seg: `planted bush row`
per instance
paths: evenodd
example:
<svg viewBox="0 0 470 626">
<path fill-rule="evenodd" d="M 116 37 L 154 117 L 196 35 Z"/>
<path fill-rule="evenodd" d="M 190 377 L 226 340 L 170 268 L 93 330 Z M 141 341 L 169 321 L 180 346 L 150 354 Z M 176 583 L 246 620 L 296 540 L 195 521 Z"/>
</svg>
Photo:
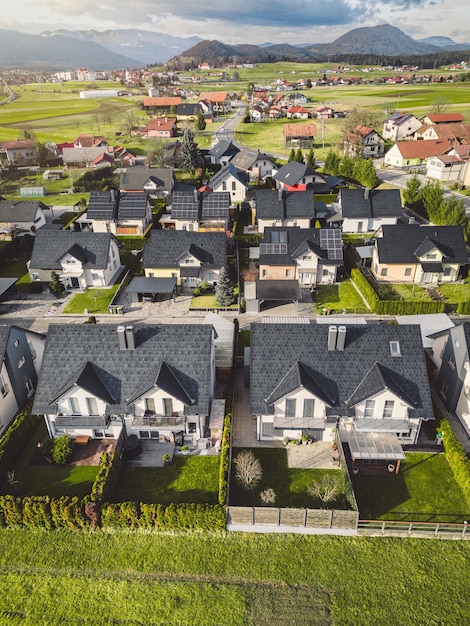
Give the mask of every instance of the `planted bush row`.
<svg viewBox="0 0 470 626">
<path fill-rule="evenodd" d="M 115 451 L 112 453 L 103 453 L 99 456 L 101 461 L 99 470 L 93 485 L 92 487 L 90 501 L 100 504 L 111 497 L 119 478 L 119 474 L 122 466 L 122 462 L 120 454 Z"/>
<path fill-rule="evenodd" d="M 367 302 L 372 312 L 378 315 L 412 315 L 438 313 L 443 313 L 445 309 L 445 302 L 441 301 L 434 301 L 390 300 L 381 300 L 373 286 L 359 269 L 353 268 L 351 271 L 351 278 L 358 288 Z"/>
<path fill-rule="evenodd" d="M 227 501 L 227 494 L 230 465 L 230 451 L 231 429 L 231 414 L 227 414 L 224 419 L 224 427 L 222 435 L 219 471 L 219 486 L 218 501 L 219 505 L 225 505 Z"/>
<path fill-rule="evenodd" d="M 446 458 L 452 470 L 455 480 L 462 490 L 464 494 L 468 504 L 470 504 L 470 461 L 461 443 L 456 438 L 449 422 L 445 419 L 441 421 L 439 426 L 442 432 Z"/>
<path fill-rule="evenodd" d="M 105 504 L 101 509 L 101 527 L 106 528 L 124 528 L 135 529 L 139 528 L 165 530 L 193 530 L 197 529 L 208 530 L 225 530 L 225 508 L 219 505 L 187 504 L 171 504 L 166 506 L 154 503 L 148 504 L 133 502 L 124 502 L 115 504 Z"/>
</svg>

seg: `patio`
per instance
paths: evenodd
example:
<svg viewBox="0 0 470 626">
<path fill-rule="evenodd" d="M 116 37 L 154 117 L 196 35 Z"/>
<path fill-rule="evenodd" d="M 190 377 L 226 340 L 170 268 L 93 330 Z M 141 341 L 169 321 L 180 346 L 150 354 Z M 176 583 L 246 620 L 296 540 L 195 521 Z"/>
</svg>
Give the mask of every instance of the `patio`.
<svg viewBox="0 0 470 626">
<path fill-rule="evenodd" d="M 74 443 L 72 451 L 72 455 L 69 464 L 77 466 L 82 465 L 99 466 L 101 461 L 100 457 L 102 453 L 111 453 L 115 449 L 116 443 L 116 439 L 96 439 L 94 440 L 90 440 L 84 445 Z"/>
</svg>

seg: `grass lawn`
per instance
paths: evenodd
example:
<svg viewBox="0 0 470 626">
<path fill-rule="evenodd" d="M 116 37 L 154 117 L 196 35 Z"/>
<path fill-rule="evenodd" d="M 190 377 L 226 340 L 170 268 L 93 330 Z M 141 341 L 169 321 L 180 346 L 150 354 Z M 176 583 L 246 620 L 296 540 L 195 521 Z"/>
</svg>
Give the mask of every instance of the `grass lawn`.
<svg viewBox="0 0 470 626">
<path fill-rule="evenodd" d="M 114 502 L 131 501 L 150 503 L 155 502 L 166 505 L 172 503 L 203 503 L 216 504 L 218 498 L 220 457 L 208 456 L 174 455 L 171 466 L 163 468 L 136 468 L 124 466 L 121 471 L 118 485 L 114 498 Z"/>
<path fill-rule="evenodd" d="M 388 300 L 399 300 L 422 301 L 432 301 L 426 290 L 418 285 L 412 284 L 391 284 L 389 285 L 377 283 L 379 290 L 381 299 Z"/>
<path fill-rule="evenodd" d="M 215 294 L 211 294 L 207 295 L 201 296 L 196 296 L 191 299 L 190 309 L 211 309 L 224 308 L 237 309 L 238 305 L 235 303 L 227 307 L 219 307 L 215 299 Z"/>
<path fill-rule="evenodd" d="M 39 465 L 32 462 L 37 454 L 37 443 L 47 437 L 46 425 L 42 422 L 34 433 L 15 467 L 15 476 L 20 482 L 18 489 L 20 496 L 50 496 L 56 498 L 66 496 L 82 498 L 91 493 L 91 488 L 99 470 L 98 466 L 47 465 Z M 2 495 L 15 493 L 10 486 L 2 484 Z"/>
<path fill-rule="evenodd" d="M 283 448 L 250 448 L 261 463 L 263 474 L 260 482 L 252 493 L 243 490 L 236 480 L 233 469 L 230 484 L 230 506 L 263 506 L 259 496 L 260 492 L 270 487 L 276 492 L 276 507 L 319 508 L 319 504 L 306 492 L 308 486 L 313 482 L 322 478 L 326 475 L 340 476 L 342 481 L 342 475 L 340 470 L 332 470 L 289 468 L 287 461 L 287 451 Z M 350 508 L 344 505 L 343 498 L 339 496 L 337 504 L 338 508 Z M 240 452 L 247 448 L 233 448 L 233 459 Z"/>
<path fill-rule="evenodd" d="M 107 313 L 109 304 L 120 285 L 116 284 L 108 288 L 88 289 L 87 291 L 75 294 L 70 301 L 62 311 L 65 314 L 83 314 L 87 310 L 89 314 Z"/>
<path fill-rule="evenodd" d="M 346 280 L 334 285 L 325 285 L 317 286 L 314 295 L 314 303 L 317 314 L 323 313 L 323 309 L 339 312 L 346 308 L 346 312 L 362 313 L 368 311 L 367 307 L 353 284 L 350 280 Z"/>
<path fill-rule="evenodd" d="M 452 472 L 443 453 L 414 453 L 406 453 L 406 460 L 402 464 L 398 475 L 376 476 L 353 476 L 353 483 L 361 519 L 376 519 L 460 523 L 470 518 L 470 509 L 460 489 L 454 480 Z"/>
<path fill-rule="evenodd" d="M 456 303 L 463 302 L 470 300 L 470 282 L 467 282 L 463 284 L 452 283 L 454 284 L 443 284 L 439 285 L 439 290 L 448 301 L 452 304 Z"/>
</svg>

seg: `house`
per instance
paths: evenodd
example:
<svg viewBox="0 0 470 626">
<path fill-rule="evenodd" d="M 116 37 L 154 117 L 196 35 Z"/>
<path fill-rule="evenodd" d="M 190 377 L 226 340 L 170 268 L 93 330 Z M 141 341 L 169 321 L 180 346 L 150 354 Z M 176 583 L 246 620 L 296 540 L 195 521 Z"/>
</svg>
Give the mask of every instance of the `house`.
<svg viewBox="0 0 470 626">
<path fill-rule="evenodd" d="M 179 325 L 146 325 L 137 326 L 52 324 L 49 328 L 46 348 L 33 407 L 35 413 L 43 415 L 49 435 L 53 438 L 66 434 L 73 438 L 82 436 L 94 439 L 111 438 L 116 440 L 134 435 L 139 439 L 174 440 L 175 433 L 181 433 L 187 442 L 202 438 L 210 412 L 215 380 L 214 331 L 212 326 L 199 324 Z"/>
<path fill-rule="evenodd" d="M 342 220 L 342 232 L 347 233 L 353 233 L 374 232 L 385 224 L 396 224 L 403 213 L 400 190 L 396 189 L 375 190 L 350 188 L 341 188 L 336 201 L 332 206 Z"/>
<path fill-rule="evenodd" d="M 198 101 L 208 103 L 210 107 L 215 113 L 224 114 L 230 112 L 232 107 L 232 101 L 228 92 L 224 92 L 203 92 L 199 94 Z"/>
<path fill-rule="evenodd" d="M 276 171 L 274 171 L 272 177 L 276 183 L 276 188 L 296 192 L 305 190 L 314 184 L 317 178 L 314 170 L 304 163 L 300 163 L 296 161 L 292 161 L 282 166 Z"/>
<path fill-rule="evenodd" d="M 310 111 L 301 106 L 290 106 L 286 111 L 286 117 L 289 119 L 307 119 L 311 117 Z"/>
<path fill-rule="evenodd" d="M 421 128 L 422 122 L 415 117 L 414 115 L 402 112 L 394 112 L 383 124 L 382 136 L 385 141 L 399 141 L 408 140 L 413 137 L 415 132 Z"/>
<path fill-rule="evenodd" d="M 310 148 L 314 142 L 316 134 L 316 126 L 312 123 L 287 123 L 283 125 L 284 143 L 286 147 L 295 145 L 302 148 Z"/>
<path fill-rule="evenodd" d="M 350 133 L 344 143 L 344 153 L 352 157 L 361 156 L 365 158 L 371 157 L 375 158 L 383 156 L 385 142 L 383 137 L 378 132 L 371 128 L 363 126 L 357 126 L 352 133 Z"/>
<path fill-rule="evenodd" d="M 250 398 L 252 415 L 256 418 L 257 438 L 263 441 L 282 441 L 283 437 L 300 439 L 303 434 L 317 440 L 331 441 L 338 433 L 343 444 L 347 444 L 354 464 L 360 470 L 361 464 L 374 463 L 394 464 L 405 457 L 401 444 L 413 444 L 417 442 L 422 422 L 433 419 L 433 409 L 427 374 L 425 353 L 422 347 L 419 326 L 381 325 L 352 325 L 257 323 L 251 325 Z"/>
<path fill-rule="evenodd" d="M 317 107 L 314 111 L 314 116 L 318 119 L 329 119 L 333 118 L 333 116 L 334 112 L 332 108 L 327 106 L 319 106 L 321 107 Z"/>
<path fill-rule="evenodd" d="M 201 217 L 198 228 L 199 232 L 228 232 L 231 215 L 231 201 L 229 192 L 217 192 L 203 191 L 202 196 Z"/>
<path fill-rule="evenodd" d="M 231 158 L 230 163 L 239 170 L 247 174 L 250 181 L 259 181 L 264 180 L 267 176 L 271 176 L 273 170 L 276 166 L 274 159 L 256 149 L 250 148 L 245 148 L 241 150 Z"/>
<path fill-rule="evenodd" d="M 386 152 L 384 158 L 384 165 L 407 170 L 425 165 L 428 158 L 444 154 L 449 148 L 449 143 L 441 141 L 431 141 L 415 140 L 413 141 L 399 141 Z"/>
<path fill-rule="evenodd" d="M 176 136 L 177 130 L 176 119 L 172 118 L 152 118 L 148 123 L 146 127 L 143 132 L 144 135 L 150 138 L 154 137 L 165 138 L 170 138 Z"/>
<path fill-rule="evenodd" d="M 448 123 L 444 124 L 435 124 L 427 126 L 423 125 L 417 133 L 417 137 L 418 137 L 424 140 L 430 140 L 436 142 L 447 142 L 447 144 L 451 146 L 466 143 L 466 144 L 470 143 L 470 124 L 460 123 Z"/>
<path fill-rule="evenodd" d="M 85 134 L 80 134 L 74 142 L 74 147 L 79 148 L 95 148 L 99 147 L 103 148 L 108 146 L 108 142 L 104 136 L 96 136 L 84 133 Z"/>
<path fill-rule="evenodd" d="M 170 208 L 171 216 L 171 224 L 174 229 L 180 231 L 193 231 L 197 232 L 199 228 L 200 210 L 200 197 L 197 189 L 190 185 L 179 185 L 174 190 L 171 197 L 171 204 Z M 159 220 L 167 227 L 168 220 Z"/>
<path fill-rule="evenodd" d="M 46 224 L 45 212 L 51 209 L 40 201 L 23 201 L 17 202 L 4 200 L 0 199 L 0 233 L 11 235 L 35 234 L 37 230 Z"/>
<path fill-rule="evenodd" d="M 464 322 L 433 335 L 434 342 L 431 353 L 434 366 L 433 375 L 436 382 L 436 388 L 447 409 L 457 415 L 469 436 L 470 434 L 470 322 Z"/>
<path fill-rule="evenodd" d="M 145 97 L 143 100 L 143 106 L 145 110 L 149 112 L 153 111 L 153 112 L 162 114 L 169 113 L 179 105 L 182 103 L 182 98 L 179 96 L 165 97 Z"/>
<path fill-rule="evenodd" d="M 297 280 L 302 287 L 311 287 L 317 284 L 333 284 L 336 280 L 337 267 L 343 264 L 343 248 L 340 229 L 322 229 L 291 227 L 267 227 L 264 231 L 264 237 L 259 246 L 259 274 L 260 280 Z"/>
<path fill-rule="evenodd" d="M 114 190 L 103 192 L 91 190 L 86 216 L 87 221 L 91 222 L 93 233 L 111 233 L 124 236 L 143 236 L 152 224 L 152 203 L 148 194 L 140 192 L 129 192 L 121 194 Z"/>
<path fill-rule="evenodd" d="M 221 268 L 226 265 L 226 252 L 227 242 L 225 233 L 217 232 L 198 232 L 167 230 L 154 230 L 144 247 L 142 265 L 146 277 L 172 277 L 178 279 L 178 284 L 186 288 L 195 288 L 203 281 L 213 284 L 217 282 Z"/>
<path fill-rule="evenodd" d="M 220 169 L 209 181 L 208 185 L 214 192 L 224 191 L 228 191 L 230 194 L 232 204 L 243 202 L 249 189 L 248 178 L 247 174 L 238 170 L 230 161 Z"/>
<path fill-rule="evenodd" d="M 36 147 L 36 142 L 32 139 L 20 140 L 4 141 L 0 142 L 0 156 L 5 159 L 7 165 L 12 166 L 20 166 L 35 165 L 37 164 Z"/>
<path fill-rule="evenodd" d="M 211 163 L 215 165 L 224 165 L 228 163 L 231 159 L 234 156 L 241 150 L 236 146 L 229 140 L 220 140 L 211 147 L 208 154 Z"/>
<path fill-rule="evenodd" d="M 39 333 L 31 331 L 16 325 L 9 325 L 1 324 L 0 329 L 0 354 L 1 358 L 0 373 L 0 434 L 4 434 L 5 430 L 17 413 L 23 409 L 36 390 L 38 375 L 41 367 L 46 337 Z"/>
<path fill-rule="evenodd" d="M 314 195 L 312 191 L 294 192 L 287 192 L 281 189 L 274 190 L 270 189 L 259 189 L 254 192 L 253 203 L 253 216 L 252 223 L 257 225 L 257 229 L 259 233 L 263 233 L 266 228 L 272 226 L 280 226 L 284 227 L 297 226 L 302 229 L 309 229 L 312 225 L 312 221 L 316 218 L 315 211 Z"/>
<path fill-rule="evenodd" d="M 429 125 L 433 125 L 453 123 L 460 123 L 464 121 L 464 116 L 457 112 L 453 112 L 449 113 L 433 113 L 426 115 L 420 120 L 422 124 Z"/>
<path fill-rule="evenodd" d="M 32 281 L 50 282 L 52 271 L 56 272 L 67 290 L 82 289 L 89 287 L 102 287 L 111 285 L 121 270 L 121 266 L 118 243 L 111 233 L 78 232 L 67 230 L 46 230 L 42 229 L 37 232 L 34 242 L 31 259 L 28 265 L 28 270 Z"/>
<path fill-rule="evenodd" d="M 173 168 L 162 168 L 142 166 L 127 167 L 121 174 L 120 179 L 120 191 L 124 193 L 131 192 L 135 192 L 148 193 L 151 198 L 166 198 L 171 194 L 175 183 L 175 178 Z"/>
<path fill-rule="evenodd" d="M 200 113 L 202 113 L 202 109 L 199 103 L 182 103 L 176 106 L 176 116 L 178 121 L 189 121 L 193 122 L 197 120 Z"/>
<path fill-rule="evenodd" d="M 114 148 L 109 146 L 107 147 L 88 147 L 84 148 L 76 147 L 71 148 L 67 147 L 62 147 L 62 159 L 65 166 L 79 166 L 92 167 L 95 160 L 105 153 L 114 158 Z"/>
<path fill-rule="evenodd" d="M 461 226 L 420 226 L 416 224 L 384 225 L 381 230 L 382 236 L 377 238 L 372 257 L 372 272 L 378 281 L 395 283 L 437 284 L 443 282 L 453 282 L 457 281 L 462 266 L 468 264 L 468 255 Z"/>
<path fill-rule="evenodd" d="M 426 176 L 444 182 L 459 182 L 464 183 L 470 160 L 470 143 L 463 146 L 457 146 L 465 151 L 457 150 L 455 147 L 450 151 L 444 154 L 428 158 L 426 162 Z"/>
<path fill-rule="evenodd" d="M 99 168 L 110 167 L 114 162 L 114 154 L 110 154 L 106 152 L 103 152 L 95 158 L 92 162 L 91 166 L 95 168 Z"/>
</svg>

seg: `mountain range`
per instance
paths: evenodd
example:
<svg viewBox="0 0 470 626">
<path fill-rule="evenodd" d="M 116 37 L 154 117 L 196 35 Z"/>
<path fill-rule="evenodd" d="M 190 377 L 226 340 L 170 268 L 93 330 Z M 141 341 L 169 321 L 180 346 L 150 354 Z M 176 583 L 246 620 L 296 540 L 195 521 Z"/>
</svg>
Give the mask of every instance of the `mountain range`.
<svg viewBox="0 0 470 626">
<path fill-rule="evenodd" d="M 51 71 L 73 69 L 84 66 L 91 70 L 132 68 L 166 63 L 191 67 L 202 61 L 238 59 L 239 62 L 306 61 L 323 61 L 338 55 L 346 63 L 348 55 L 404 56 L 437 54 L 447 51 L 470 50 L 470 44 L 458 44 L 448 37 L 432 37 L 419 41 L 413 39 L 397 28 L 389 25 L 353 29 L 331 43 L 293 45 L 284 43 L 274 43 L 230 45 L 217 41 L 204 40 L 199 37 L 177 37 L 157 32 L 135 29 L 122 29 L 102 31 L 90 30 L 66 30 L 46 31 L 38 35 L 31 35 L 9 30 L 0 30 L 0 68 L 31 68 Z"/>
</svg>

